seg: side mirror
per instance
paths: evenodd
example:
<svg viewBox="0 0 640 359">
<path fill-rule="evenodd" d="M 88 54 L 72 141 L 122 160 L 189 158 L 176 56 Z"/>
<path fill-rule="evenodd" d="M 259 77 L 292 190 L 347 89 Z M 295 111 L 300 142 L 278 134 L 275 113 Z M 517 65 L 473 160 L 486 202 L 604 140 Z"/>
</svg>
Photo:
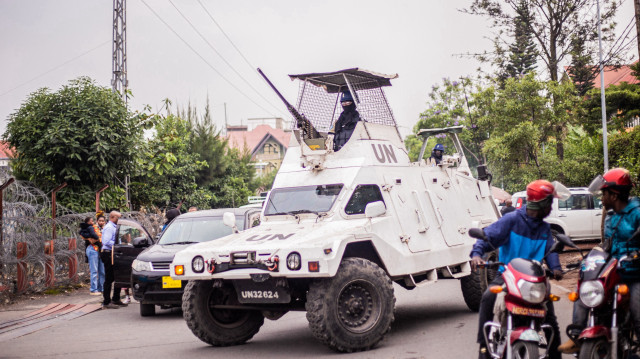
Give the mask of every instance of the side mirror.
<svg viewBox="0 0 640 359">
<path fill-rule="evenodd" d="M 233 229 L 234 233 L 238 233 L 238 232 L 236 224 L 236 218 L 234 214 L 230 212 L 225 212 L 223 215 L 223 224 Z"/>
<path fill-rule="evenodd" d="M 368 218 L 372 218 L 380 216 L 386 213 L 386 207 L 383 201 L 376 201 L 376 202 L 372 202 L 367 204 L 365 208 L 365 216 Z"/>
<path fill-rule="evenodd" d="M 555 233 L 556 243 L 562 244 L 562 249 L 566 246 L 571 248 L 578 249 L 579 249 L 570 238 L 570 237 L 564 234 L 557 233 L 556 235 Z"/>
<path fill-rule="evenodd" d="M 132 240 L 132 245 L 136 248 L 146 247 L 149 246 L 149 242 L 147 238 L 143 236 L 144 237 L 137 237 Z"/>
</svg>

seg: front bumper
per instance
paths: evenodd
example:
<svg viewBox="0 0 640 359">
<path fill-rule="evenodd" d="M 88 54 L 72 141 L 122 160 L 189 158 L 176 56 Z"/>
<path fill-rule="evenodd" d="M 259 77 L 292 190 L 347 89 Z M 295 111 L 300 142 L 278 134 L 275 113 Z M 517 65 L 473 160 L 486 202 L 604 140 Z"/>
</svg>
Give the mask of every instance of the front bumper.
<svg viewBox="0 0 640 359">
<path fill-rule="evenodd" d="M 131 279 L 134 298 L 144 304 L 167 305 L 181 305 L 182 301 L 182 297 L 187 281 L 182 281 L 180 288 L 163 288 L 163 276 L 169 276 L 169 271 L 148 271 L 138 272 L 133 269 Z"/>
</svg>

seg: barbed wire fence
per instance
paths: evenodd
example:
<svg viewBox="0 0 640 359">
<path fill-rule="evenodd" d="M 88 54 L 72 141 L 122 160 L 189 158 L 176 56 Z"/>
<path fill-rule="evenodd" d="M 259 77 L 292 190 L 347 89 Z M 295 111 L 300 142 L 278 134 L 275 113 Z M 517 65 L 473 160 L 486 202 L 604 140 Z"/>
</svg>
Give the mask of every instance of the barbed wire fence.
<svg viewBox="0 0 640 359">
<path fill-rule="evenodd" d="M 24 292 L 41 292 L 53 286 L 68 285 L 87 281 L 89 277 L 89 269 L 86 259 L 84 240 L 78 233 L 80 224 L 86 217 L 95 216 L 95 212 L 76 213 L 58 204 L 56 206 L 56 218 L 52 220 L 52 206 L 50 195 L 27 182 L 15 181 L 3 190 L 2 213 L 2 239 L 0 243 L 0 297 L 4 300 L 10 296 Z M 152 237 L 156 236 L 162 222 L 161 213 L 125 212 L 122 217 L 136 220 L 149 231 Z M 5 173 L 0 173 L 0 184 L 5 183 L 10 177 Z M 55 222 L 55 240 L 53 240 L 53 226 Z"/>
</svg>

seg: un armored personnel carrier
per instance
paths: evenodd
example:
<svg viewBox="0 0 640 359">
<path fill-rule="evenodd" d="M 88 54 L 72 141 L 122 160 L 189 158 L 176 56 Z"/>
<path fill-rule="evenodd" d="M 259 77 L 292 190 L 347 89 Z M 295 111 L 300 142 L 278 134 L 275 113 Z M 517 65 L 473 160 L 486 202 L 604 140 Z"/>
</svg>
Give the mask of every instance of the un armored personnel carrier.
<svg viewBox="0 0 640 359">
<path fill-rule="evenodd" d="M 301 80 L 296 108 L 289 106 L 296 120 L 291 143 L 264 206 L 259 226 L 211 242 L 194 245 L 176 254 L 171 266 L 171 278 L 188 282 L 183 295 L 183 312 L 188 326 L 198 338 L 216 347 L 245 343 L 258 332 L 265 318 L 275 320 L 291 310 L 306 311 L 310 328 L 316 338 L 337 351 L 348 352 L 370 349 L 383 339 L 394 319 L 394 282 L 408 290 L 446 278 L 463 279 L 463 295 L 470 308 L 477 310 L 482 290 L 479 279 L 470 275 L 469 253 L 474 242 L 466 233 L 470 228 L 483 227 L 497 220 L 499 215 L 492 198 L 488 181 L 473 178 L 457 134 L 463 130 L 462 126 L 419 131 L 424 140 L 419 162 L 410 160 L 383 90 L 397 75 L 387 76 L 355 68 L 337 72 L 291 75 L 292 79 Z M 361 118 L 347 143 L 337 152 L 325 145 L 328 131 L 341 114 L 340 93 L 350 91 Z M 445 156 L 438 165 L 422 160 L 428 137 L 440 134 L 451 136 L 456 152 Z"/>
</svg>

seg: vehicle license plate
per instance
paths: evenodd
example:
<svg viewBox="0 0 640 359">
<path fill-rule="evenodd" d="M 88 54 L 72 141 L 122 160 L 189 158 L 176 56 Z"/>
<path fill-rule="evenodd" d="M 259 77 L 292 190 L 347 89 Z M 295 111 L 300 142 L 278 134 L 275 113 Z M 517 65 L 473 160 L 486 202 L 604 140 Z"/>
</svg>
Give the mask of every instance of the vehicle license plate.
<svg viewBox="0 0 640 359">
<path fill-rule="evenodd" d="M 512 313 L 518 315 L 522 315 L 539 317 L 543 317 L 545 316 L 545 312 L 543 309 L 531 308 L 524 307 L 514 306 L 511 310 Z"/>
<path fill-rule="evenodd" d="M 163 276 L 162 279 L 162 287 L 166 289 L 169 288 L 181 288 L 182 286 L 182 281 L 180 280 L 175 280 L 173 279 L 169 276 Z"/>
<path fill-rule="evenodd" d="M 257 283 L 251 280 L 242 280 L 238 281 L 234 281 L 239 303 L 289 303 L 291 299 L 288 287 L 276 286 L 274 281 L 270 280 L 261 283 Z"/>
</svg>

